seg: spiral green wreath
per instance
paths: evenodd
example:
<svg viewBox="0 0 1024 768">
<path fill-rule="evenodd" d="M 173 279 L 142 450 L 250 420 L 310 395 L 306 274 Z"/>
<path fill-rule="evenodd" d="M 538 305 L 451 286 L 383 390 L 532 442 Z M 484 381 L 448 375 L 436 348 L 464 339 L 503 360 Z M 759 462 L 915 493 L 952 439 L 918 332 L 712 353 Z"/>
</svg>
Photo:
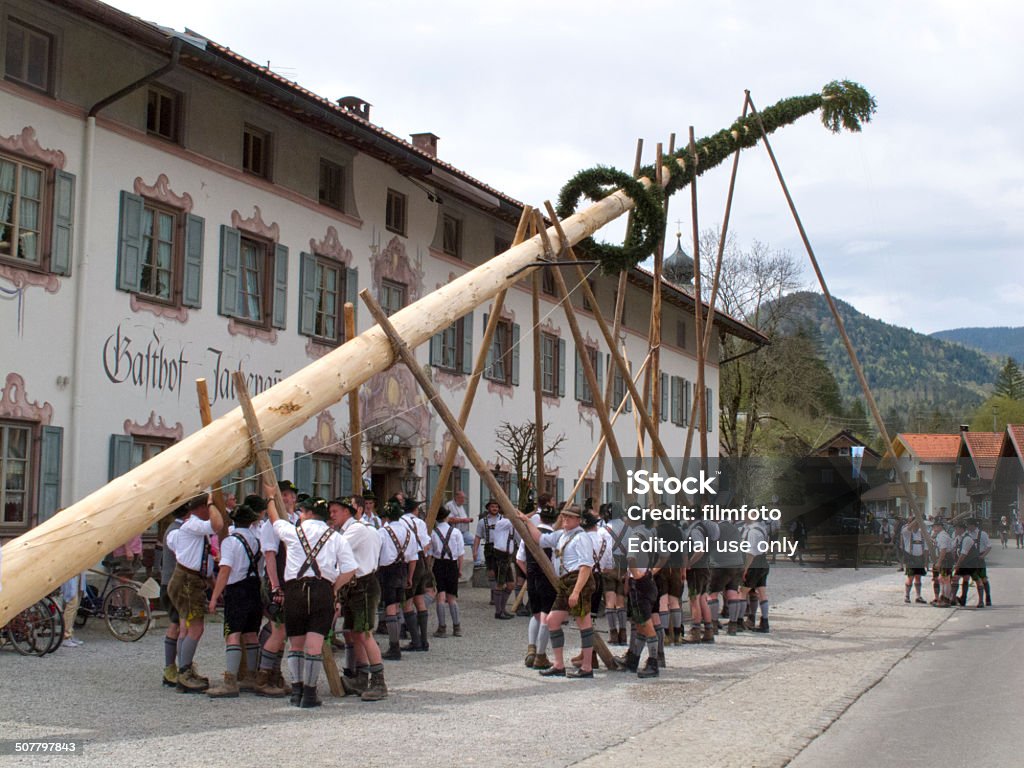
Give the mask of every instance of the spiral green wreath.
<svg viewBox="0 0 1024 768">
<path fill-rule="evenodd" d="M 613 274 L 631 268 L 651 254 L 665 226 L 664 199 L 689 184 L 695 177 L 719 165 L 737 150 L 754 146 L 762 136 L 762 125 L 766 135 L 820 108 L 822 122 L 828 130 L 837 134 L 842 129 L 858 133 L 876 111 L 876 101 L 867 90 L 853 81 L 831 81 L 817 94 L 784 99 L 755 115 L 739 118 L 729 127 L 695 142 L 697 161 L 695 165 L 687 146 L 664 158 L 663 164 L 669 168 L 670 178 L 664 190 L 653 184 L 648 188 L 621 170 L 600 166 L 580 171 L 560 191 L 557 213 L 563 219 L 573 214 L 581 195 L 597 202 L 620 187 L 634 202 L 633 224 L 626 242 L 621 246 L 599 243 L 588 237 L 579 246 L 590 257 L 598 259 L 605 274 Z M 655 179 L 654 166 L 641 168 L 640 176 Z"/>
</svg>

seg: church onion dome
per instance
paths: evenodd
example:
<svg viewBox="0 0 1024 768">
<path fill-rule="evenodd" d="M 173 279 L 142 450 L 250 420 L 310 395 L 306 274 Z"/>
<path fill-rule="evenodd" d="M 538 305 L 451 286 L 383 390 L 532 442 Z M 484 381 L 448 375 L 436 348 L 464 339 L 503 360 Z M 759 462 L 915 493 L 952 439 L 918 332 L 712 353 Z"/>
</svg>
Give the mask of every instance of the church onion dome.
<svg viewBox="0 0 1024 768">
<path fill-rule="evenodd" d="M 663 262 L 663 275 L 669 281 L 678 285 L 690 285 L 694 275 L 694 260 L 681 248 L 681 234 L 677 232 L 677 245 L 675 251 Z"/>
</svg>

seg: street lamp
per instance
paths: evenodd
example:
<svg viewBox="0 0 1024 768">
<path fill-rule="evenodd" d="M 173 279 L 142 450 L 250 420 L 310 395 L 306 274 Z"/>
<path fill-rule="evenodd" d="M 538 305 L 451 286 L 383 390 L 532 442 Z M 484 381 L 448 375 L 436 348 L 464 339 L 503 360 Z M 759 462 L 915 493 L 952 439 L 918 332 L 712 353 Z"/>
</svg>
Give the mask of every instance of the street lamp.
<svg viewBox="0 0 1024 768">
<path fill-rule="evenodd" d="M 401 477 L 401 481 L 403 492 L 407 499 L 416 500 L 419 486 L 422 480 L 421 476 L 416 475 L 414 470 L 415 464 L 414 459 L 409 459 L 406 470 Z"/>
</svg>

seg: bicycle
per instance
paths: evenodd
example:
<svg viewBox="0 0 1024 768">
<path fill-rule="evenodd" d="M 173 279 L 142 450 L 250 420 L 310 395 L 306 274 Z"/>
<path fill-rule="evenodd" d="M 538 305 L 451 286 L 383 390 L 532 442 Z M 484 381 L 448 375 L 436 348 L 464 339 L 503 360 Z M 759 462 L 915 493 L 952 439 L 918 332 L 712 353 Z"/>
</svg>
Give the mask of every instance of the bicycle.
<svg viewBox="0 0 1024 768">
<path fill-rule="evenodd" d="M 112 572 L 89 569 L 89 572 L 105 577 L 105 581 L 101 590 L 97 591 L 93 586 L 87 585 L 74 621 L 76 628 L 82 628 L 90 617 L 103 618 L 111 634 L 117 639 L 123 642 L 135 642 L 142 638 L 148 630 L 151 622 L 151 613 L 148 600 L 139 593 L 142 584 L 126 577 L 117 575 Z"/>
<path fill-rule="evenodd" d="M 25 609 L 13 618 L 7 625 L 0 629 L 0 643 L 9 642 L 18 653 L 28 656 L 33 655 L 41 657 L 56 650 L 63 640 L 64 628 L 63 613 L 53 596 L 49 595 Z"/>
</svg>

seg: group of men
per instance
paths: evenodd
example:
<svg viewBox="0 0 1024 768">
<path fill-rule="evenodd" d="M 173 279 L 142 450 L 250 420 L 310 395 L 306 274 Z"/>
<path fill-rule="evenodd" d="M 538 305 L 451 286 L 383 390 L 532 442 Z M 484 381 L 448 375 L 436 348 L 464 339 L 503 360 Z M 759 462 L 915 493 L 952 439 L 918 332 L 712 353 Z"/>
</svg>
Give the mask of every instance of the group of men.
<svg viewBox="0 0 1024 768">
<path fill-rule="evenodd" d="M 950 523 L 936 516 L 929 524 L 930 535 L 926 535 L 914 518 L 902 527 L 900 544 L 905 576 L 905 603 L 911 603 L 911 589 L 917 593 L 914 602 L 924 604 L 928 602 L 922 596 L 922 577 L 926 575 L 930 562 L 934 596 L 930 603 L 938 607 L 966 606 L 971 580 L 975 583 L 977 594 L 977 608 L 991 606 L 991 588 L 985 559 L 991 549 L 989 535 L 981 529 L 978 518 L 958 519 Z"/>
<path fill-rule="evenodd" d="M 228 512 L 231 522 L 226 539 L 215 541 L 225 519 L 205 494 L 175 509 L 163 541 L 162 599 L 171 620 L 164 639 L 164 684 L 186 693 L 204 693 L 213 698 L 236 698 L 242 690 L 269 697 L 290 696 L 292 704 L 306 709 L 321 705 L 316 691 L 326 641 L 332 637 L 337 618 L 343 621 L 345 664 L 341 680 L 346 694 L 357 695 L 364 701 L 377 701 L 387 696 L 382 659 L 400 659 L 402 651 L 427 651 L 428 615 L 425 594 L 437 592 L 438 636 L 446 636 L 445 611 L 451 616 L 454 636 L 462 636 L 457 596 L 465 542 L 447 521 L 448 509 L 441 510 L 432 533 L 416 513 L 418 504 L 398 496 L 389 500 L 377 516 L 375 500 L 356 496 L 329 500 L 299 496 L 294 484 L 284 480 L 275 487 L 266 485 L 264 496 L 250 495 Z M 194 657 L 205 628 L 205 614 L 214 613 L 222 602 L 224 611 L 225 671 L 222 684 L 213 687 L 195 671 Z M 389 636 L 389 647 L 383 655 L 372 633 L 380 618 Z M 399 644 L 401 615 L 412 642 L 403 648 Z M 284 682 L 282 664 L 286 662 L 291 687 Z"/>
</svg>

